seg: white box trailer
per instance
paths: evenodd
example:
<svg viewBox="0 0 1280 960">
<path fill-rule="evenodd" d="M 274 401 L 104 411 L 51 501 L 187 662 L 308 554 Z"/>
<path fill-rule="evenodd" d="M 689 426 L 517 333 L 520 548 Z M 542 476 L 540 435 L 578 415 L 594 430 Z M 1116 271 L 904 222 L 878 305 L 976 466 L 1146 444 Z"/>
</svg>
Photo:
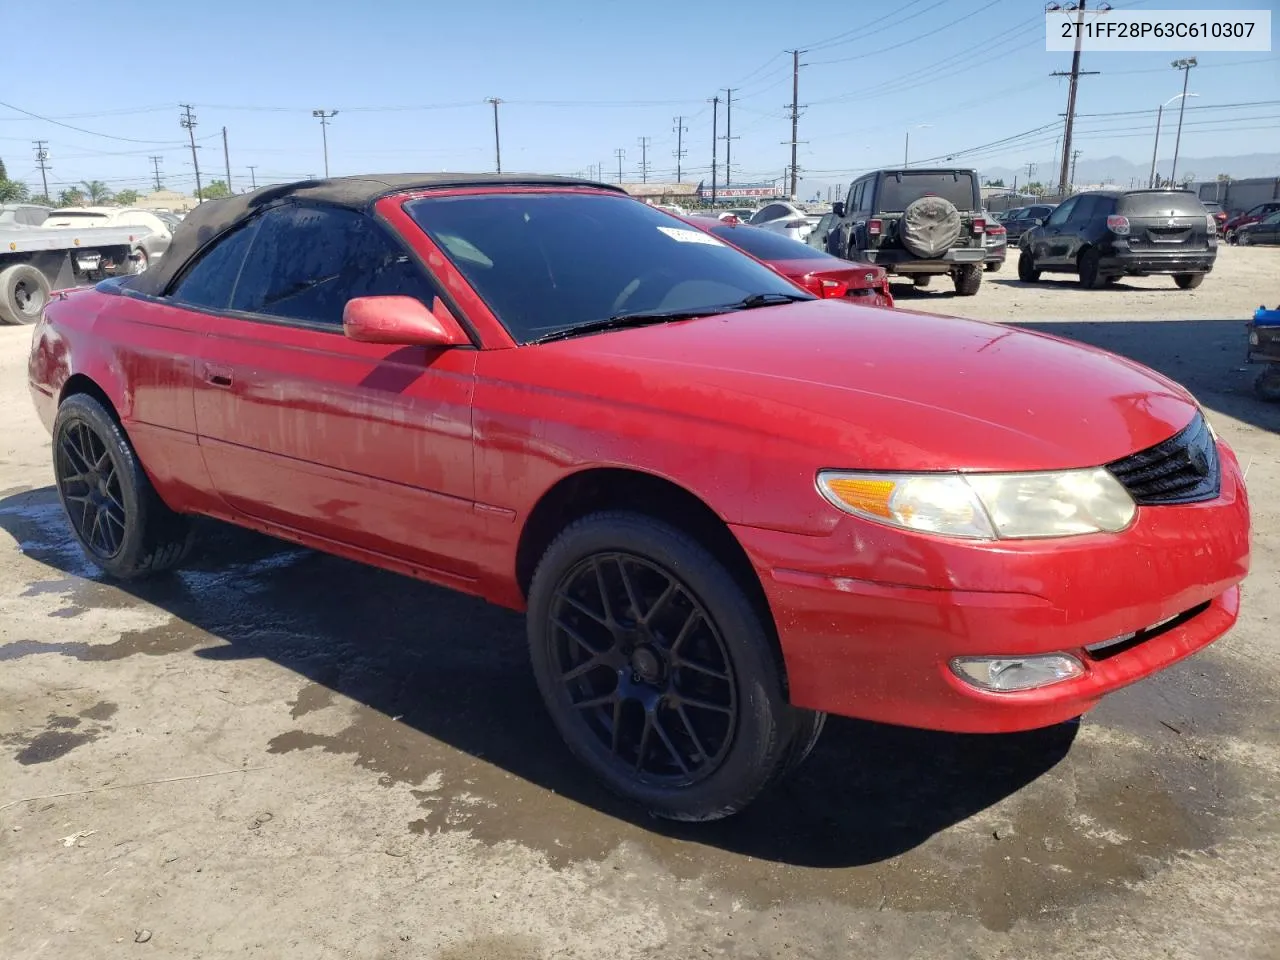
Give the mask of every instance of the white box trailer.
<svg viewBox="0 0 1280 960">
<path fill-rule="evenodd" d="M 135 273 L 133 253 L 137 240 L 152 231 L 146 227 L 105 227 L 78 229 L 58 228 L 44 229 L 15 222 L 0 222 L 0 323 L 19 324 L 34 322 L 47 302 L 52 291 L 96 282 L 111 276 Z"/>
</svg>

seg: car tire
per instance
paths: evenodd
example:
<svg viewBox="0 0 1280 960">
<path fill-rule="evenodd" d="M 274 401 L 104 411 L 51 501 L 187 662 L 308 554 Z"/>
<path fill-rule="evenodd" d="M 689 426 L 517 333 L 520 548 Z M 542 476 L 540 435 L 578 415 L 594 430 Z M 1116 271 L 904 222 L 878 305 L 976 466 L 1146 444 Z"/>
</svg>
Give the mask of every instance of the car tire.
<svg viewBox="0 0 1280 960">
<path fill-rule="evenodd" d="M 1003 267 L 1003 261 L 993 261 L 987 263 L 985 266 L 985 272 L 997 272 Z"/>
<path fill-rule="evenodd" d="M 73 394 L 60 404 L 53 428 L 53 453 L 55 480 L 59 498 L 78 542 L 90 559 L 113 578 L 132 579 L 158 573 L 179 564 L 191 548 L 192 530 L 190 519 L 169 509 L 153 488 L 121 426 L 98 400 L 86 394 Z"/>
<path fill-rule="evenodd" d="M 1280 367 L 1271 364 L 1261 372 L 1254 382 L 1254 390 L 1259 398 L 1268 402 L 1280 402 Z"/>
<path fill-rule="evenodd" d="M 51 286 L 48 280 L 40 270 L 29 264 L 13 264 L 0 271 L 0 322 L 15 325 L 31 324 L 35 322 L 50 298 Z"/>
<path fill-rule="evenodd" d="M 1224 241 L 1232 245 L 1236 244 L 1238 241 L 1236 230 L 1226 230 L 1223 236 Z"/>
<path fill-rule="evenodd" d="M 552 543 L 538 564 L 529 591 L 527 627 L 533 671 L 544 701 L 568 748 L 614 792 L 664 818 L 686 821 L 712 821 L 739 811 L 802 758 L 817 737 L 816 720 L 787 704 L 779 658 L 771 640 L 771 627 L 730 571 L 692 537 L 665 523 L 640 514 L 610 511 L 592 514 L 569 525 Z"/>
<path fill-rule="evenodd" d="M 1190 290 L 1198 288 L 1202 283 L 1206 274 L 1198 273 L 1183 273 L 1174 275 L 1173 279 L 1178 288 L 1184 290 Z"/>
<path fill-rule="evenodd" d="M 1238 246 L 1248 246 L 1252 244 L 1252 240 L 1250 234 L 1247 232 L 1236 234 L 1235 242 Z"/>
<path fill-rule="evenodd" d="M 1106 279 L 1100 272 L 1100 255 L 1096 248 L 1089 248 L 1080 254 L 1078 261 L 1078 267 L 1079 283 L 1083 288 L 1093 290 L 1100 289 L 1106 284 Z"/>
<path fill-rule="evenodd" d="M 132 262 L 132 274 L 141 274 L 146 272 L 149 266 L 149 257 L 145 249 L 140 247 L 133 251 Z"/>
<path fill-rule="evenodd" d="M 930 284 L 934 276 L 930 274 L 919 274 L 912 277 L 912 283 L 915 288 L 922 289 L 927 288 Z"/>
<path fill-rule="evenodd" d="M 983 264 L 966 264 L 957 269 L 953 276 L 955 291 L 958 296 L 973 296 L 977 294 L 981 285 L 983 274 Z"/>
<path fill-rule="evenodd" d="M 1025 283 L 1037 283 L 1040 279 L 1041 275 L 1041 271 L 1036 269 L 1034 259 L 1029 251 L 1024 250 L 1020 253 L 1018 263 L 1018 274 L 1019 280 Z"/>
</svg>

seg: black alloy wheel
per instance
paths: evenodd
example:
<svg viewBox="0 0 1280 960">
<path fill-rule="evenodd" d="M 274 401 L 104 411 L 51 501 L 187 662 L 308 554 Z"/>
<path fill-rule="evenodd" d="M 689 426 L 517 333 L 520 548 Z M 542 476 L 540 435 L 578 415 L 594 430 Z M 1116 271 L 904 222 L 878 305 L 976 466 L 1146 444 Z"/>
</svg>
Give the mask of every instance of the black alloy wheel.
<svg viewBox="0 0 1280 960">
<path fill-rule="evenodd" d="M 109 560 L 119 555 L 123 545 L 127 522 L 127 514 L 118 467 L 105 443 L 83 420 L 70 423 L 60 435 L 55 453 L 55 469 L 59 487 L 70 520 L 78 536 L 91 553 L 99 560 Z"/>
<path fill-rule="evenodd" d="M 559 584 L 549 613 L 555 660 L 570 707 L 579 713 L 601 750 L 644 782 L 680 786 L 694 783 L 716 769 L 732 744 L 737 710 L 737 686 L 723 637 L 701 603 L 671 572 L 640 556 L 618 552 L 592 555 L 569 571 Z"/>
</svg>

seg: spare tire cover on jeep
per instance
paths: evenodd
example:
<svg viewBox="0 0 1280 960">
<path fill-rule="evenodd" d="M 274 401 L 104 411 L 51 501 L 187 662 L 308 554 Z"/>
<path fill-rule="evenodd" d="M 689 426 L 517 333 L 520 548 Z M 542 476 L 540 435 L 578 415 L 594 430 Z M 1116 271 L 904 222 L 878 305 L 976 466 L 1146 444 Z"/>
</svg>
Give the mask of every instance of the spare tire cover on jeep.
<svg viewBox="0 0 1280 960">
<path fill-rule="evenodd" d="M 905 248 L 918 257 L 929 259 L 943 255 L 958 239 L 961 229 L 961 218 L 956 206 L 946 199 L 938 196 L 925 196 L 917 199 L 906 207 L 898 227 L 899 239 Z"/>
</svg>

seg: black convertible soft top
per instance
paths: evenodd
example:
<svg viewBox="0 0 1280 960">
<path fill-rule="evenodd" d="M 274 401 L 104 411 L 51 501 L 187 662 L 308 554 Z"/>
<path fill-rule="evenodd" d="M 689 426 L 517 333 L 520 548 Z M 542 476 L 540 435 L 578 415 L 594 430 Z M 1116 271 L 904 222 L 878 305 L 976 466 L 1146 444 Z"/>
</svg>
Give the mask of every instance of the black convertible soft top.
<svg viewBox="0 0 1280 960">
<path fill-rule="evenodd" d="M 211 241 L 254 213 L 263 206 L 282 199 L 293 197 L 366 211 L 379 199 L 388 195 L 423 188 L 522 186 L 586 186 L 624 193 L 621 187 L 575 178 L 542 175 L 467 173 L 372 175 L 309 180 L 263 187 L 249 193 L 203 202 L 190 212 L 174 232 L 171 244 L 164 257 L 148 271 L 130 279 L 128 286 L 139 293 L 161 295 L 187 263 Z"/>
</svg>

